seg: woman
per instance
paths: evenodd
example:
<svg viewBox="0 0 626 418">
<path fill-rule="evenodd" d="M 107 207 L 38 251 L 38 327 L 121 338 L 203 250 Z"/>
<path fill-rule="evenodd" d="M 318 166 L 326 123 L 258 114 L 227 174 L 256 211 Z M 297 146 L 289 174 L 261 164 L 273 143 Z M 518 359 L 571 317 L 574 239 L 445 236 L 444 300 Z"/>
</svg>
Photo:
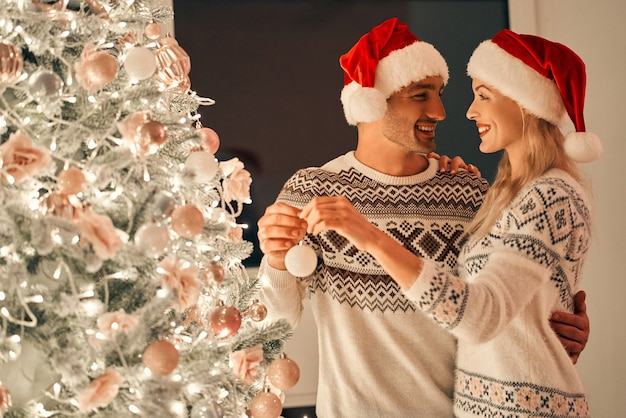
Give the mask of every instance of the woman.
<svg viewBox="0 0 626 418">
<path fill-rule="evenodd" d="M 398 283 L 408 297 L 428 315 L 458 338 L 455 402 L 455 416 L 497 416 L 586 417 L 590 415 L 584 390 L 574 366 L 549 325 L 548 317 L 556 310 L 572 310 L 574 295 L 579 287 L 584 260 L 588 252 L 591 235 L 590 200 L 574 162 L 590 161 L 599 157 L 602 149 L 598 137 L 585 131 L 583 115 L 585 84 L 585 66 L 581 59 L 566 46 L 537 37 L 504 30 L 478 46 L 467 65 L 475 97 L 466 116 L 476 122 L 483 152 L 504 151 L 495 181 L 469 230 L 469 236 L 458 259 L 457 277 L 444 272 L 431 261 L 420 258 L 355 213 L 354 208 L 341 197 L 317 198 L 303 209 L 301 217 L 307 221 L 309 233 L 316 234 L 325 229 L 333 229 L 347 238 L 360 250 L 369 252 Z M 568 115 L 577 130 L 564 137 L 559 128 Z"/>
</svg>

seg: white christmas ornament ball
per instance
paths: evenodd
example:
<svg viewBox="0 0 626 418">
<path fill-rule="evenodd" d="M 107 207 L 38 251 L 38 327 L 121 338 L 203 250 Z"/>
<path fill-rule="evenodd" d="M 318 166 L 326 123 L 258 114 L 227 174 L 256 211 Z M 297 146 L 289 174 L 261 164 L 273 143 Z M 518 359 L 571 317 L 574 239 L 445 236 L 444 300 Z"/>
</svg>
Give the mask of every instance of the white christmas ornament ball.
<svg viewBox="0 0 626 418">
<path fill-rule="evenodd" d="M 218 163 L 215 158 L 214 155 L 209 152 L 203 151 L 196 151 L 191 153 L 186 160 L 185 165 L 185 170 L 194 174 L 194 181 L 197 183 L 209 182 L 215 175 L 218 169 Z"/>
<path fill-rule="evenodd" d="M 287 252 L 285 259 L 285 265 L 287 270 L 293 275 L 297 277 L 306 277 L 310 275 L 314 272 L 317 265 L 317 256 L 314 250 L 305 245 L 296 245 Z"/>
<path fill-rule="evenodd" d="M 143 47 L 134 47 L 129 50 L 124 61 L 124 67 L 129 76 L 138 80 L 142 80 L 150 77 L 155 73 L 157 66 L 156 58 L 154 54 L 150 49 Z"/>
</svg>

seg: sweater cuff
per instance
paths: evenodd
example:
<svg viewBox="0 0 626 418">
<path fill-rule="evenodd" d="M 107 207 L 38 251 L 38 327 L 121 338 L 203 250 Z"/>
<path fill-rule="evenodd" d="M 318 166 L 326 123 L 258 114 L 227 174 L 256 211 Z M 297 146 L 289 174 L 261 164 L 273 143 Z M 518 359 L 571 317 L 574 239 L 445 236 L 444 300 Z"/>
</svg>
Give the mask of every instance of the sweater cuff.
<svg viewBox="0 0 626 418">
<path fill-rule="evenodd" d="M 267 257 L 264 256 L 261 261 L 258 276 L 263 284 L 277 290 L 286 290 L 297 286 L 297 282 L 296 277 L 292 275 L 286 270 L 282 270 L 276 269 L 270 266 L 267 261 Z"/>
<path fill-rule="evenodd" d="M 404 292 L 406 297 L 413 301 L 417 301 L 428 289 L 430 285 L 428 278 L 435 276 L 437 272 L 437 268 L 434 262 L 427 260 L 422 259 L 423 262 L 421 271 L 417 278 L 409 289 Z"/>
</svg>

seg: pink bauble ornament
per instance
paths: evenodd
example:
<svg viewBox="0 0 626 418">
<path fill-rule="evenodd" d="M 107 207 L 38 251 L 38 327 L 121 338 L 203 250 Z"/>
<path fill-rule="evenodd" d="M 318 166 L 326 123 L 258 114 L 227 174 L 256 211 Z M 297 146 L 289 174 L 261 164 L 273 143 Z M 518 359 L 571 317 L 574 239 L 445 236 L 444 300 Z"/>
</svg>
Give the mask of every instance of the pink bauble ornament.
<svg viewBox="0 0 626 418">
<path fill-rule="evenodd" d="M 95 14 L 100 16 L 102 18 L 108 18 L 108 16 L 107 9 L 97 0 L 84 0 L 85 2 L 89 7 L 89 11 Z"/>
<path fill-rule="evenodd" d="M 7 387 L 0 383 L 0 416 L 2 416 L 9 410 L 12 405 L 12 401 L 11 394 Z"/>
<path fill-rule="evenodd" d="M 149 257 L 157 257 L 161 255 L 167 247 L 169 240 L 169 232 L 166 226 L 153 223 L 149 223 L 141 226 L 136 232 L 134 240 L 138 248 Z"/>
<path fill-rule="evenodd" d="M 285 257 L 285 265 L 288 272 L 297 277 L 306 277 L 310 275 L 314 272 L 317 265 L 317 256 L 314 250 L 305 245 L 296 245 L 288 251 Z"/>
<path fill-rule="evenodd" d="M 211 128 L 204 127 L 197 130 L 197 134 L 202 138 L 203 144 L 205 148 L 209 153 L 214 154 L 218 149 L 220 144 L 220 140 L 218 134 Z"/>
<path fill-rule="evenodd" d="M 102 51 L 96 51 L 92 44 L 88 44 L 81 55 L 81 59 L 75 63 L 76 76 L 80 84 L 84 88 L 90 93 L 92 93 L 114 80 L 117 75 L 118 69 L 117 60 L 111 55 Z"/>
<path fill-rule="evenodd" d="M 250 409 L 252 418 L 276 418 L 280 417 L 282 410 L 282 404 L 278 396 L 271 392 L 261 392 L 252 400 Z"/>
<path fill-rule="evenodd" d="M 296 385 L 300 377 L 300 371 L 297 363 L 283 355 L 279 358 L 273 361 L 268 368 L 267 372 L 267 376 L 271 384 L 282 391 L 288 390 L 289 389 Z"/>
<path fill-rule="evenodd" d="M 153 40 L 154 40 L 158 39 L 161 35 L 161 28 L 159 24 L 155 22 L 152 22 L 145 26 L 144 32 L 147 38 Z"/>
<path fill-rule="evenodd" d="M 216 308 L 211 312 L 209 321 L 211 327 L 217 338 L 226 338 L 237 333 L 241 325 L 242 319 L 240 312 L 234 306 L 221 306 Z"/>
<path fill-rule="evenodd" d="M 209 282 L 213 282 L 218 284 L 222 282 L 224 278 L 224 270 L 222 266 L 213 260 L 208 267 L 206 271 L 206 280 Z"/>
<path fill-rule="evenodd" d="M 58 174 L 57 179 L 57 185 L 61 193 L 65 195 L 75 195 L 83 191 L 83 189 L 86 183 L 86 179 L 84 173 L 79 168 L 75 167 L 71 167 L 65 170 L 64 170 Z"/>
<path fill-rule="evenodd" d="M 189 77 L 186 77 L 181 80 L 180 80 L 178 85 L 177 87 L 173 87 L 172 90 L 176 92 L 183 93 L 190 89 L 191 87 L 191 82 Z"/>
<path fill-rule="evenodd" d="M 161 47 L 155 51 L 155 55 L 157 63 L 157 70 L 155 75 L 155 79 L 163 83 L 168 89 L 173 88 L 179 88 L 183 89 L 190 84 L 188 75 L 191 68 L 191 63 L 188 54 L 182 49 L 174 38 L 170 36 L 167 36 L 160 41 Z"/>
<path fill-rule="evenodd" d="M 205 151 L 196 151 L 190 153 L 185 162 L 185 170 L 193 174 L 193 181 L 197 183 L 205 183 L 210 181 L 215 175 L 218 168 L 218 164 L 213 154 Z"/>
<path fill-rule="evenodd" d="M 267 316 L 268 311 L 266 306 L 261 303 L 257 300 L 256 299 L 252 305 L 249 308 L 247 312 L 247 316 L 254 321 L 257 322 L 263 321 Z"/>
<path fill-rule="evenodd" d="M 125 141 L 134 145 L 136 145 L 138 134 L 139 136 L 139 131 L 150 119 L 150 111 L 137 111 L 129 114 L 117 123 L 117 127 L 122 136 Z"/>
<path fill-rule="evenodd" d="M 140 147 L 146 154 L 152 154 L 156 153 L 166 140 L 167 134 L 164 126 L 161 122 L 150 120 L 139 128 L 139 141 L 141 142 Z"/>
<path fill-rule="evenodd" d="M 153 374 L 161 376 L 168 375 L 178 366 L 180 354 L 174 345 L 168 341 L 160 340 L 152 343 L 146 348 L 143 354 L 143 364 L 151 370 Z"/>
<path fill-rule="evenodd" d="M 127 53 L 124 62 L 124 66 L 127 73 L 132 79 L 141 80 L 151 77 L 154 73 L 157 67 L 156 59 L 154 54 L 150 49 L 143 47 L 132 47 Z"/>
<path fill-rule="evenodd" d="M 20 50 L 15 45 L 5 42 L 0 42 L 0 85 L 9 85 L 18 79 L 22 72 L 23 68 L 23 59 Z"/>
<path fill-rule="evenodd" d="M 189 239 L 201 233 L 204 226 L 204 218 L 201 211 L 193 205 L 189 204 L 175 208 L 172 213 L 171 218 L 171 225 L 173 230 L 182 237 Z"/>
</svg>

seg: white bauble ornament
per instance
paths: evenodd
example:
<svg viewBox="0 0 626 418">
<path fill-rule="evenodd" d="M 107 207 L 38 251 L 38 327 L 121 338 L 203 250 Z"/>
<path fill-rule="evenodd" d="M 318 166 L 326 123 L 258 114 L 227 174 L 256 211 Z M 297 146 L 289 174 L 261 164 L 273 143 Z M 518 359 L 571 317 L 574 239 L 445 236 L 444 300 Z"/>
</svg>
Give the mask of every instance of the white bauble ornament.
<svg viewBox="0 0 626 418">
<path fill-rule="evenodd" d="M 143 47 L 133 47 L 128 52 L 124 61 L 124 67 L 129 76 L 137 80 L 142 80 L 150 77 L 155 73 L 157 66 L 155 55 L 150 49 Z"/>
<path fill-rule="evenodd" d="M 297 277 L 306 277 L 310 275 L 314 272 L 317 265 L 317 256 L 313 249 L 305 245 L 296 245 L 287 252 L 285 259 L 285 265 L 288 272 Z"/>
<path fill-rule="evenodd" d="M 214 155 L 209 152 L 203 151 L 196 151 L 190 153 L 185 163 L 185 171 L 193 174 L 193 181 L 197 183 L 205 183 L 210 181 L 216 174 L 218 167 L 218 163 L 215 158 Z"/>
</svg>

